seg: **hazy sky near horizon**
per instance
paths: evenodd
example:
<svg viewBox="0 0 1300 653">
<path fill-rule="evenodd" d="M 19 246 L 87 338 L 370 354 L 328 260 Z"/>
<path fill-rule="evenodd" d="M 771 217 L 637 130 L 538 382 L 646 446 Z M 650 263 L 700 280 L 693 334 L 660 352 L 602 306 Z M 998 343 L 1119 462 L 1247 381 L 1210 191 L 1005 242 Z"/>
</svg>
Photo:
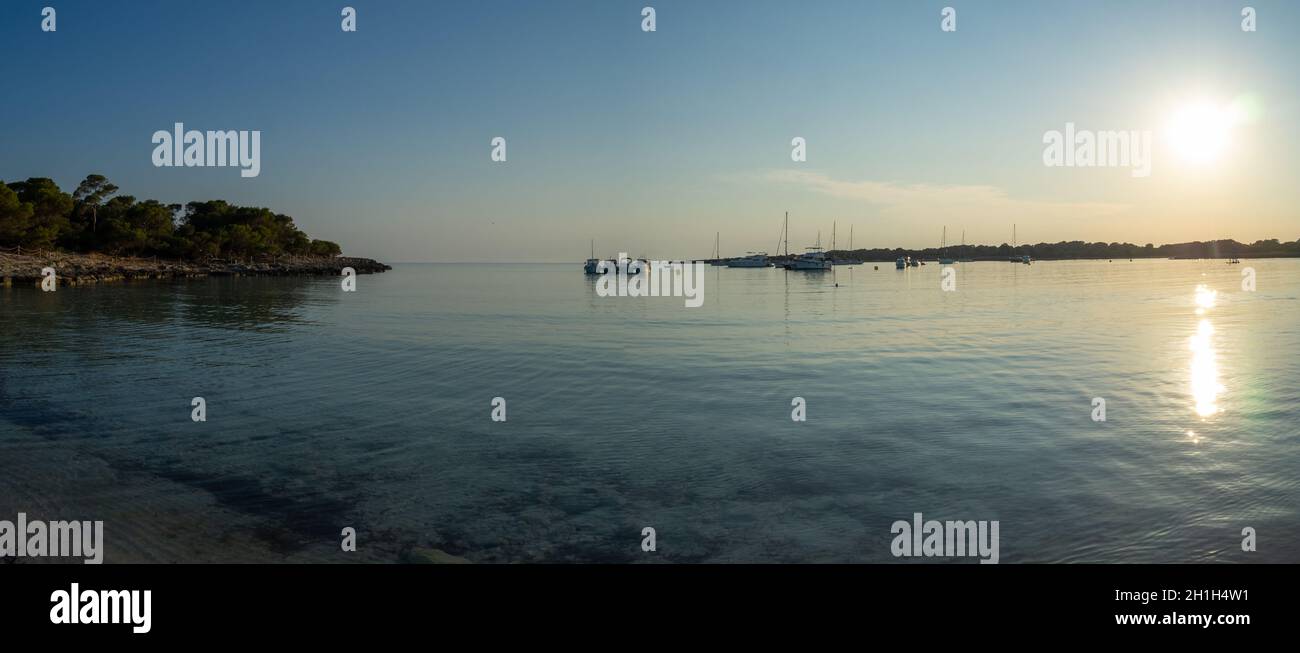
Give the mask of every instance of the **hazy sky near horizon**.
<svg viewBox="0 0 1300 653">
<path fill-rule="evenodd" d="M 852 225 L 855 247 L 935 247 L 945 224 L 950 242 L 1009 243 L 1015 222 L 1020 242 L 1094 240 L 1162 243 L 1214 239 L 1300 238 L 1300 92 L 1294 67 L 1300 59 L 1300 3 L 1264 1 L 1099 2 L 937 1 L 487 1 L 95 2 L 7 0 L 0 5 L 0 180 L 49 176 L 70 192 L 87 173 L 102 172 L 129 194 L 173 203 L 217 198 L 287 212 L 309 235 L 341 242 L 346 253 L 392 261 L 575 261 L 587 257 L 592 238 L 601 257 L 621 251 L 658 258 L 708 256 L 720 231 L 724 255 L 776 248 L 784 211 L 789 211 L 791 250 L 830 240 L 833 221 L 843 249 Z M 261 174 L 246 180 L 233 168 L 154 168 L 151 135 L 178 122 L 193 130 L 261 130 Z M 1043 164 L 1044 134 L 1069 122 L 1081 130 L 1151 130 L 1154 140 L 1150 177 L 1135 177 L 1127 167 L 1049 167 Z M 1164 133 L 1180 110 L 1205 104 L 1246 108 L 1211 162 L 1188 162 Z M 508 162 L 491 162 L 491 138 L 507 138 Z M 358 9 L 358 31 L 339 30 L 344 5 Z M 57 32 L 40 31 L 41 8 L 57 9 Z M 1241 7 L 1257 9 L 1257 32 L 1241 31 Z M 657 31 L 642 32 L 641 7 L 657 8 Z M 957 31 L 939 29 L 944 5 L 957 10 Z M 807 162 L 791 161 L 793 137 L 807 139 Z"/>
</svg>

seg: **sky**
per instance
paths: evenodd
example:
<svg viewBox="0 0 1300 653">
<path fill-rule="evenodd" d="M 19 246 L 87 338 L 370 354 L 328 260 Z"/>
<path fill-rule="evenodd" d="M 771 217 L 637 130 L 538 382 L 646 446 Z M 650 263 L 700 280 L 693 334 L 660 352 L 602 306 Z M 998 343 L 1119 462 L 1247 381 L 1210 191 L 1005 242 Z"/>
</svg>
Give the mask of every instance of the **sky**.
<svg viewBox="0 0 1300 653">
<path fill-rule="evenodd" d="M 286 212 L 310 235 L 340 242 L 346 254 L 398 261 L 574 261 L 621 252 L 656 258 L 708 257 L 718 234 L 724 256 L 777 248 L 785 212 L 790 212 L 790 251 L 820 243 L 859 247 L 937 247 L 945 226 L 949 243 L 1010 243 L 1014 224 L 1019 243 L 1070 240 L 1157 243 L 1218 239 L 1300 239 L 1300 95 L 1293 66 L 1300 60 L 1300 3 L 1253 0 L 1257 31 L 1242 31 L 1242 1 L 1119 2 L 786 0 L 480 1 L 93 2 L 2 0 L 0 12 L 0 181 L 49 176 L 70 192 L 87 173 L 103 173 L 127 194 L 169 203 L 216 199 Z M 152 134 L 178 122 L 193 130 L 261 130 L 261 172 L 245 179 L 234 168 L 154 167 Z M 1150 176 L 1134 177 L 1131 167 L 1045 166 L 1044 136 L 1069 124 L 1083 130 L 1152 132 Z M 357 9 L 357 31 L 340 30 L 344 5 Z M 41 31 L 42 7 L 56 9 L 57 31 Z M 491 161 L 491 140 L 506 138 L 506 162 Z M 656 31 L 642 31 L 642 6 L 655 7 Z M 941 30 L 945 5 L 956 10 L 956 31 Z M 806 161 L 791 160 L 795 136 L 806 141 Z"/>
</svg>

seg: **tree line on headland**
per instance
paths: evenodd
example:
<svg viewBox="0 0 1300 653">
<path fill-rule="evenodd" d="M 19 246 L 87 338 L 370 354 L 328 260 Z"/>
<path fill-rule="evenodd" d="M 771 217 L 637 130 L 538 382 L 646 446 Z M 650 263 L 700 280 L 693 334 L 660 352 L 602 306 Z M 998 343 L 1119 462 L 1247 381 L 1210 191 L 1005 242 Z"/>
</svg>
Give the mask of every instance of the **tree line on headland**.
<svg viewBox="0 0 1300 653">
<path fill-rule="evenodd" d="M 285 255 L 331 257 L 342 253 L 338 243 L 312 239 L 294 225 L 292 217 L 263 208 L 235 206 L 222 200 L 169 204 L 150 199 L 139 201 L 133 196 L 117 194 L 119 189 L 102 175 L 91 174 L 70 195 L 49 178 L 34 178 L 0 185 L 0 249 L 55 250 L 128 256 L 150 256 L 189 261 L 270 257 Z"/>
<path fill-rule="evenodd" d="M 875 249 L 840 250 L 831 252 L 831 256 L 867 261 L 891 261 L 903 256 L 917 257 L 928 260 L 943 256 L 964 259 L 1004 259 L 1014 256 L 1026 255 L 1038 260 L 1158 258 L 1273 258 L 1300 257 L 1300 238 L 1293 242 L 1282 242 L 1277 239 L 1258 240 L 1252 243 L 1241 243 L 1234 240 L 1198 241 L 1165 245 L 1071 241 L 1067 242 L 1012 245 L 1004 243 L 1000 245 L 967 245 L 916 250 L 879 248 Z"/>
</svg>

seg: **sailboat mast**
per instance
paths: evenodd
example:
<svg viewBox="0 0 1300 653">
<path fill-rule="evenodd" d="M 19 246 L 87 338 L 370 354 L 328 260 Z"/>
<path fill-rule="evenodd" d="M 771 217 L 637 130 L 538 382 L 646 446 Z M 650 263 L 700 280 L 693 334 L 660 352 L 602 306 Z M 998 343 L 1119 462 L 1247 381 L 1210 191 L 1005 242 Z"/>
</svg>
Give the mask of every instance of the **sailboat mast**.
<svg viewBox="0 0 1300 653">
<path fill-rule="evenodd" d="M 789 211 L 785 212 L 784 233 L 784 254 L 788 257 L 788 212 Z"/>
</svg>

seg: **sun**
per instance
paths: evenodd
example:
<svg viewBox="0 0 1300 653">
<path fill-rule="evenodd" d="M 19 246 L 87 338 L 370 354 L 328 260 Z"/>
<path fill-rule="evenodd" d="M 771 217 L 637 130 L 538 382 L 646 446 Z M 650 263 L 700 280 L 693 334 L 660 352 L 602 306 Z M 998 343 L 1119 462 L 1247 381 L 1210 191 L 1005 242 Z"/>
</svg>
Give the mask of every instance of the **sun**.
<svg viewBox="0 0 1300 653">
<path fill-rule="evenodd" d="M 1232 106 L 1206 101 L 1199 101 L 1184 106 L 1171 117 L 1166 128 L 1166 138 L 1174 150 L 1185 161 L 1199 165 L 1211 164 L 1219 160 L 1229 145 L 1232 130 L 1239 121 L 1238 112 Z"/>
</svg>

